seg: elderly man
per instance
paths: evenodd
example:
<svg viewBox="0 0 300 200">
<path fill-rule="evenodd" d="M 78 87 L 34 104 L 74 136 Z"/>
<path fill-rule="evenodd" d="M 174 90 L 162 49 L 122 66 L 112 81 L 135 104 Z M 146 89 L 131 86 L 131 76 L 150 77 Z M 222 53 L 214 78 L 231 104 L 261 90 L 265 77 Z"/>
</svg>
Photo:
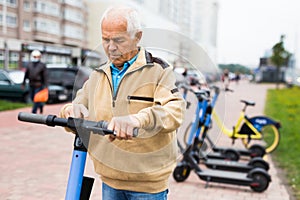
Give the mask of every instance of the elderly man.
<svg viewBox="0 0 300 200">
<path fill-rule="evenodd" d="M 168 179 L 175 165 L 177 153 L 176 130 L 182 123 L 185 109 L 185 102 L 175 86 L 175 77 L 171 66 L 160 58 L 153 57 L 148 51 L 138 45 L 142 35 L 140 22 L 136 11 L 127 7 L 109 8 L 104 14 L 101 22 L 102 38 L 102 43 L 109 61 L 97 69 L 90 75 L 89 79 L 78 92 L 73 102 L 64 106 L 61 110 L 60 117 L 83 117 L 87 119 L 96 121 L 103 120 L 109 121 L 108 129 L 115 131 L 115 136 L 103 137 L 91 134 L 89 140 L 88 148 L 89 154 L 93 161 L 95 170 L 100 176 L 103 182 L 102 189 L 102 198 L 106 200 L 116 199 L 120 200 L 127 199 L 167 199 L 168 187 Z M 133 137 L 133 131 L 135 127 L 140 128 L 138 137 Z M 79 136 L 85 137 L 84 133 Z"/>
</svg>

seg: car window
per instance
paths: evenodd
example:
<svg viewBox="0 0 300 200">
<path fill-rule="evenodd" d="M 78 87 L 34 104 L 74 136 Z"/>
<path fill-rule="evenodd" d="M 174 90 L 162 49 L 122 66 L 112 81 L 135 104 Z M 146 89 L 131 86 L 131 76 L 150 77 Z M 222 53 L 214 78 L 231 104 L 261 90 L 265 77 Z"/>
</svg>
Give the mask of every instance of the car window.
<svg viewBox="0 0 300 200">
<path fill-rule="evenodd" d="M 7 76 L 5 76 L 1 71 L 0 76 L 0 81 L 4 81 L 8 80 Z"/>
<path fill-rule="evenodd" d="M 58 79 L 62 78 L 62 72 L 61 71 L 57 71 L 49 70 L 48 75 L 49 79 L 55 79 L 53 80 Z"/>
<path fill-rule="evenodd" d="M 76 73 L 70 71 L 66 71 L 64 74 L 64 77 L 67 79 L 75 79 L 76 75 Z"/>
<path fill-rule="evenodd" d="M 23 81 L 25 74 L 25 72 L 21 71 L 11 71 L 13 72 L 9 72 L 9 75 L 11 79 L 12 79 L 14 83 L 19 84 L 21 84 Z"/>
<path fill-rule="evenodd" d="M 48 68 L 48 73 L 49 79 L 58 79 L 62 78 L 64 79 L 68 78 L 68 79 L 72 78 L 74 79 L 76 75 L 76 73 L 72 71 L 58 70 L 49 70 Z"/>
</svg>

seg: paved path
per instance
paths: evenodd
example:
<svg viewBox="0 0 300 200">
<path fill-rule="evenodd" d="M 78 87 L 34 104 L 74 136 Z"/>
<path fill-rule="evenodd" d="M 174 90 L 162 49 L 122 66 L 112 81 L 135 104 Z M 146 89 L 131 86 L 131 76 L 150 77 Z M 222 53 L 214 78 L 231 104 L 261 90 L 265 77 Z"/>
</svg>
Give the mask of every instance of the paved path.
<svg viewBox="0 0 300 200">
<path fill-rule="evenodd" d="M 16 119 L 19 111 L 31 112 L 29 108 L 5 112 L 0 112 L 0 130 L 2 147 L 0 153 L 0 200 L 59 200 L 64 198 L 72 152 L 73 135 L 65 133 L 63 129 L 59 127 L 50 127 L 20 122 Z M 275 199 L 286 200 L 291 199 L 287 190 L 283 184 L 270 156 L 266 156 L 270 166 L 270 172 L 272 179 L 268 190 L 263 193 L 253 193 L 249 187 L 243 187 L 210 183 L 209 188 L 205 188 L 205 183 L 197 178 L 198 177 L 192 172 L 190 176 L 184 183 L 176 183 L 170 176 L 170 188 L 169 199 L 172 200 L 216 200 L 214 199 L 231 200 L 277 200 Z M 217 110 L 224 114 L 225 125 L 232 126 L 239 113 L 241 106 L 238 99 L 242 98 L 256 101 L 257 105 L 253 108 L 248 109 L 249 116 L 255 113 L 262 113 L 264 106 L 266 89 L 271 86 L 265 85 L 258 85 L 242 82 L 238 85 L 231 85 L 235 92 L 231 94 L 221 95 L 218 101 Z M 88 158 L 87 162 L 86 175 L 96 177 L 96 181 L 93 190 L 91 200 L 101 199 L 101 182 L 93 170 L 91 162 Z M 218 145 L 230 145 L 230 140 L 215 130 L 213 137 L 218 141 Z M 57 114 L 62 104 L 55 105 L 46 105 L 45 110 L 45 114 Z"/>
</svg>

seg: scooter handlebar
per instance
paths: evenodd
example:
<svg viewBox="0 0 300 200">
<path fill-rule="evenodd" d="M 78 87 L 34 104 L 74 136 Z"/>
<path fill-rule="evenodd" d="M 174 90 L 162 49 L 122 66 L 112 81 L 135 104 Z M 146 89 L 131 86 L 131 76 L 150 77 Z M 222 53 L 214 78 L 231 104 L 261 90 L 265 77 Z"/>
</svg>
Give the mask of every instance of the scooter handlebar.
<svg viewBox="0 0 300 200">
<path fill-rule="evenodd" d="M 20 112 L 18 115 L 18 120 L 21 121 L 34 123 L 41 124 L 46 124 L 47 120 L 47 117 L 49 116 L 43 115 L 34 114 L 30 113 Z"/>
<path fill-rule="evenodd" d="M 101 121 L 97 122 L 86 120 L 79 118 L 75 118 L 69 117 L 68 119 L 64 118 L 59 118 L 54 115 L 44 115 L 21 112 L 18 115 L 18 120 L 21 121 L 40 124 L 44 124 L 50 126 L 59 126 L 71 128 L 72 130 L 83 129 L 88 131 L 92 131 L 95 133 L 102 135 L 111 134 L 116 134 L 112 131 L 107 129 L 109 123 L 106 121 Z M 133 132 L 133 137 L 137 137 L 139 129 L 134 127 Z"/>
</svg>

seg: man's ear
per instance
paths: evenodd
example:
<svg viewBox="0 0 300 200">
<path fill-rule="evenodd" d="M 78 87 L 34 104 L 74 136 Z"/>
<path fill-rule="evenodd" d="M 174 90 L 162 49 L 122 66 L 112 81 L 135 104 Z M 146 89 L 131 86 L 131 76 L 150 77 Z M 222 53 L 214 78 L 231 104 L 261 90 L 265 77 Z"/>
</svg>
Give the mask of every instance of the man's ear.
<svg viewBox="0 0 300 200">
<path fill-rule="evenodd" d="M 141 39 L 142 37 L 142 31 L 138 31 L 135 35 L 135 38 L 138 43 Z"/>
</svg>

